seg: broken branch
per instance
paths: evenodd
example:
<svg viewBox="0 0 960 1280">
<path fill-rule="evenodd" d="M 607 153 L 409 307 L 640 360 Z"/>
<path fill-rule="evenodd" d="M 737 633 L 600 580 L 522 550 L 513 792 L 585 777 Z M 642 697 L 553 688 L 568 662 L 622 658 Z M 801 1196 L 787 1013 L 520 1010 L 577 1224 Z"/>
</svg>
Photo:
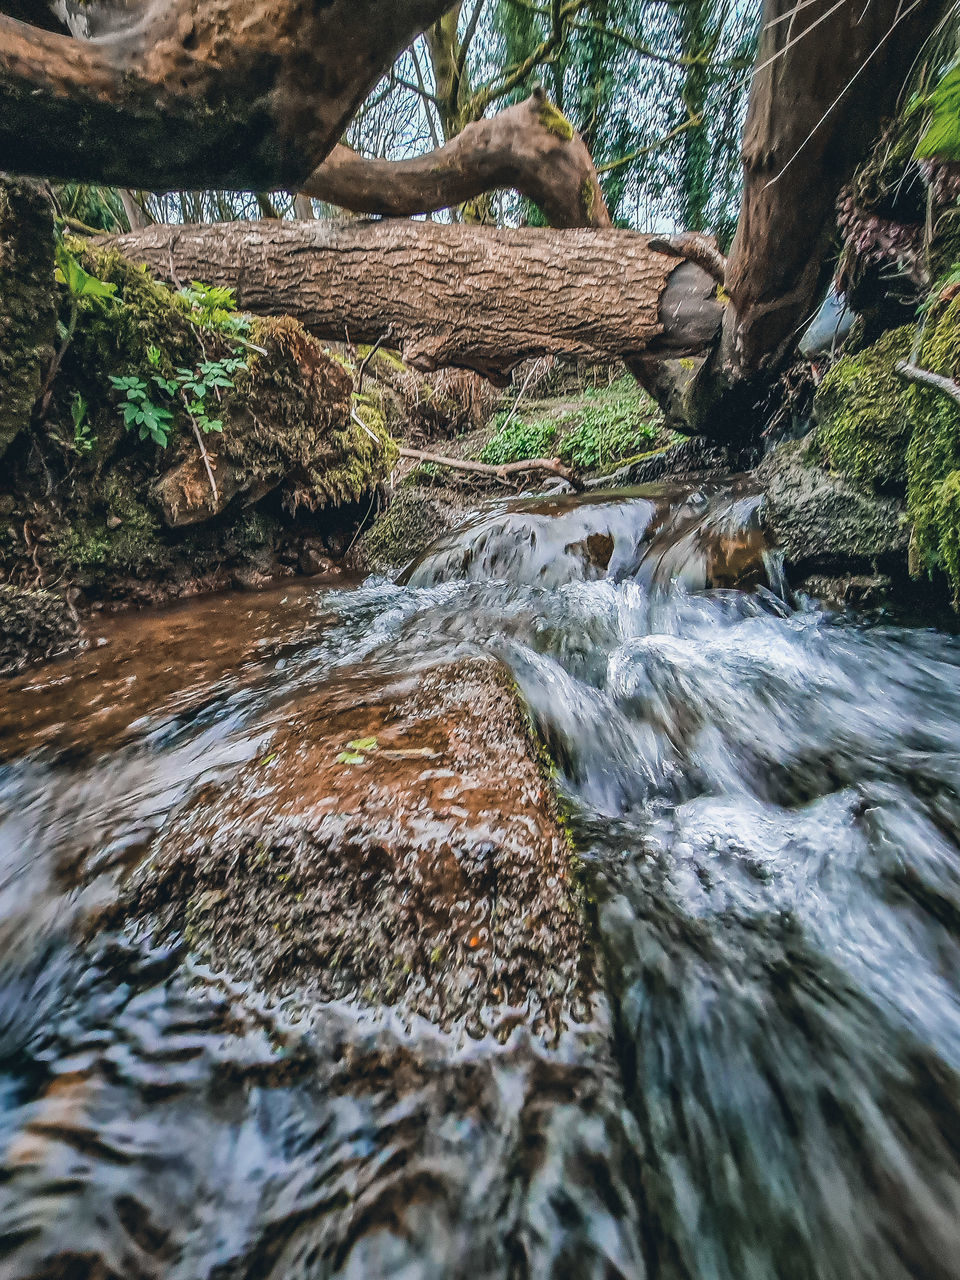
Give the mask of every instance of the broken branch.
<svg viewBox="0 0 960 1280">
<path fill-rule="evenodd" d="M 453 458 L 401 446 L 399 456 L 440 466 L 490 476 L 506 484 L 508 476 L 529 471 L 540 471 L 558 475 L 579 491 L 583 489 L 583 484 L 574 470 L 564 465 L 559 458 L 550 459 L 544 458 L 529 459 L 505 464 L 495 465 Z"/>
</svg>

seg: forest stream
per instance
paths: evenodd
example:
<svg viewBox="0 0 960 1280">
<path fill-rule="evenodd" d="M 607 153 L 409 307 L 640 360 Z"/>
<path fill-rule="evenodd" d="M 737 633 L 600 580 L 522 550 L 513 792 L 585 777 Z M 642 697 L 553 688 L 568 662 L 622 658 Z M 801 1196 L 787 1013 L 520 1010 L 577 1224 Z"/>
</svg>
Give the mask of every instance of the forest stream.
<svg viewBox="0 0 960 1280">
<path fill-rule="evenodd" d="M 88 651 L 6 682 L 0 718 L 0 1280 L 293 1280 L 297 1277 L 415 1280 L 891 1280 L 956 1278 L 960 1246 L 960 636 L 873 616 L 831 613 L 789 592 L 758 522 L 759 495 L 737 478 L 697 489 L 655 488 L 497 503 L 441 539 L 395 580 L 305 581 L 90 622 Z"/>
</svg>

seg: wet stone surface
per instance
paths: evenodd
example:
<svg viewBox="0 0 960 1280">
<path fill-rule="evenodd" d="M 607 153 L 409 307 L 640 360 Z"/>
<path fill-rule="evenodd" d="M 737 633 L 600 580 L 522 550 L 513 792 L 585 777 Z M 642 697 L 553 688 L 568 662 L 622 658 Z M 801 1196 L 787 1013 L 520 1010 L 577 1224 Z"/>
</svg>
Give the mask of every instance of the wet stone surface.
<svg viewBox="0 0 960 1280">
<path fill-rule="evenodd" d="M 586 1019 L 590 977 L 567 844 L 517 695 L 507 672 L 496 663 L 466 660 L 404 679 L 346 671 L 335 682 L 274 711 L 275 727 L 259 748 L 258 758 L 240 767 L 224 785 L 205 786 L 162 833 L 124 894 L 120 913 L 165 941 L 182 936 L 193 953 L 277 998 L 295 993 L 298 1000 L 354 997 L 428 1017 L 441 1027 L 462 1019 L 474 1030 L 525 1022 L 553 1037 L 572 1012 Z"/>
</svg>

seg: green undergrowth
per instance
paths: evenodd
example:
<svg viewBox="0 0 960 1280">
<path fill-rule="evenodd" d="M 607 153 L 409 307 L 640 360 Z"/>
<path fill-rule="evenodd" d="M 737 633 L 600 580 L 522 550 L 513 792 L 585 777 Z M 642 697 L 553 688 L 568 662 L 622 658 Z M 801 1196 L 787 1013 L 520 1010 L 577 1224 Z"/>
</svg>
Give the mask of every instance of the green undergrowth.
<svg viewBox="0 0 960 1280">
<path fill-rule="evenodd" d="M 551 414 L 501 413 L 492 420 L 496 432 L 480 451 L 479 460 L 496 466 L 537 457 L 557 456 L 570 465 L 583 470 L 602 469 L 645 451 L 661 431 L 658 413 L 653 403 L 631 377 L 625 375 L 608 386 L 587 388 L 576 407 Z"/>
<path fill-rule="evenodd" d="M 479 461 L 492 465 L 501 465 L 537 457 L 550 456 L 555 445 L 558 428 L 558 420 L 548 417 L 527 419 L 517 413 L 508 421 L 508 412 L 494 416 L 493 424 L 497 429 L 496 433 L 482 448 L 479 455 Z"/>
</svg>

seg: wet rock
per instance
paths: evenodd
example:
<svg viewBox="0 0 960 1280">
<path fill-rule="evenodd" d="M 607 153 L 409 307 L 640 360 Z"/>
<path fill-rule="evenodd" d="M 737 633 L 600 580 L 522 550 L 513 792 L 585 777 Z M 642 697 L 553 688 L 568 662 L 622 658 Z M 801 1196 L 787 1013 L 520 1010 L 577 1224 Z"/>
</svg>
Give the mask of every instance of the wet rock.
<svg viewBox="0 0 960 1280">
<path fill-rule="evenodd" d="M 889 576 L 880 574 L 861 574 L 837 577 L 811 576 L 804 581 L 803 589 L 811 595 L 835 607 L 868 608 L 883 604 L 889 599 L 894 589 L 894 582 Z"/>
<path fill-rule="evenodd" d="M 700 437 L 694 437 L 668 447 L 653 450 L 648 454 L 633 460 L 609 474 L 587 482 L 586 489 L 603 489 L 611 487 L 691 480 L 718 479 L 743 470 L 752 464 L 751 451 L 735 448 Z"/>
<path fill-rule="evenodd" d="M 462 519 L 468 507 L 465 499 L 450 490 L 434 490 L 405 484 L 395 491 L 386 510 L 379 515 L 372 526 L 357 542 L 356 557 L 364 572 L 385 573 L 408 564 L 443 533 L 455 527 Z"/>
<path fill-rule="evenodd" d="M 309 539 L 304 539 L 297 561 L 299 571 L 306 576 L 312 576 L 333 571 L 335 567 L 334 563 L 326 552 L 325 544 L 318 539 Z"/>
<path fill-rule="evenodd" d="M 232 585 L 239 590 L 256 591 L 266 588 L 271 583 L 271 576 L 250 564 L 237 567 L 233 572 L 231 576 Z"/>
<path fill-rule="evenodd" d="M 808 440 L 784 443 L 765 458 L 755 473 L 766 494 L 763 510 L 764 522 L 783 554 L 792 586 L 800 586 L 810 577 L 830 578 L 881 574 L 897 581 L 907 578 L 907 557 L 910 532 L 902 502 L 865 492 L 840 475 L 829 473 L 808 456 Z"/>
<path fill-rule="evenodd" d="M 32 662 L 48 659 L 81 647 L 80 631 L 75 612 L 62 596 L 46 590 L 28 590 L 7 584 L 0 584 L 0 675 L 9 675 Z"/>
<path fill-rule="evenodd" d="M 721 485 L 710 482 L 695 486 L 652 485 L 583 494 L 518 499 L 490 504 L 437 540 L 399 575 L 398 581 L 418 588 L 463 579 L 477 581 L 502 580 L 547 588 L 585 580 L 637 581 L 650 588 L 682 583 L 689 592 L 712 588 L 751 588 L 759 584 L 779 587 L 770 577 L 769 539 L 758 524 L 761 495 L 753 483 L 740 477 Z"/>
<path fill-rule="evenodd" d="M 162 510 L 165 522 L 169 528 L 180 528 L 207 520 L 223 511 L 241 489 L 241 483 L 236 470 L 227 460 L 211 457 L 211 465 L 217 488 L 215 495 L 202 459 L 198 454 L 189 456 L 163 474 L 153 486 L 152 495 Z"/>
<path fill-rule="evenodd" d="M 165 829 L 127 895 L 123 914 L 168 936 L 184 934 L 194 953 L 276 998 L 292 995 L 305 1002 L 350 997 L 426 1016 L 442 1026 L 463 1018 L 475 1030 L 503 1015 L 557 1032 L 579 1003 L 589 978 L 568 845 L 517 695 L 507 674 L 494 662 L 466 661 L 400 680 L 360 673 L 346 675 L 278 712 L 277 728 L 254 763 L 242 767 L 223 790 L 206 789 Z"/>
</svg>

